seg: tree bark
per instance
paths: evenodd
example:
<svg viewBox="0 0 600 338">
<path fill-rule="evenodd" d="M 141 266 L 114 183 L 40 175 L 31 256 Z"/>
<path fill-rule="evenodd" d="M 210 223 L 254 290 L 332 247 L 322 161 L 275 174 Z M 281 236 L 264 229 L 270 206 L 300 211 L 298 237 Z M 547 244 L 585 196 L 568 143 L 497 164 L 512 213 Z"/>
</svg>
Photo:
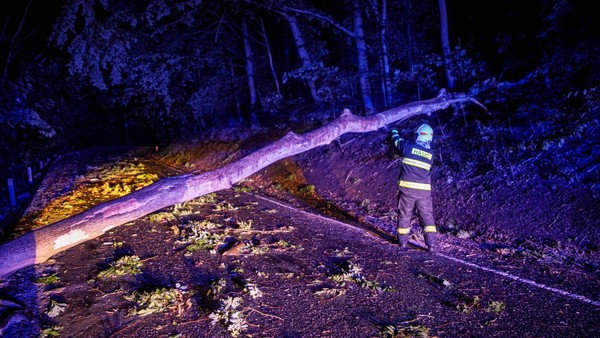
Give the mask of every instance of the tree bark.
<svg viewBox="0 0 600 338">
<path fill-rule="evenodd" d="M 250 111 L 249 114 L 249 121 L 247 121 L 250 126 L 258 125 L 258 119 L 256 115 L 257 101 L 257 94 L 255 82 L 255 74 L 254 67 L 253 54 L 248 27 L 247 18 L 243 15 L 241 24 L 242 30 L 242 35 L 245 54 L 246 64 L 247 79 L 248 83 Z"/>
<path fill-rule="evenodd" d="M 361 5 L 359 0 L 353 0 L 354 10 L 353 18 L 354 26 L 354 36 L 357 52 L 357 57 L 359 81 L 364 104 L 365 114 L 368 115 L 372 114 L 375 110 L 372 99 L 369 78 L 369 70 L 367 54 L 367 46 L 364 34 Z"/>
<path fill-rule="evenodd" d="M 278 77 L 276 73 L 275 68 L 273 63 L 273 59 L 270 45 L 267 33 L 266 28 L 262 19 L 262 17 L 259 18 L 259 19 L 261 30 L 265 45 L 265 50 L 266 48 L 269 64 L 269 65 L 276 89 L 276 91 L 277 95 L 281 95 L 281 92 Z"/>
<path fill-rule="evenodd" d="M 303 37 L 302 32 L 294 15 L 283 12 L 278 12 L 286 19 L 290 27 L 295 43 L 299 58 L 301 61 L 303 68 L 307 71 L 312 71 L 312 67 L 313 68 L 310 56 L 305 44 L 305 41 Z M 317 93 L 315 82 L 310 78 L 306 80 L 312 97 L 314 102 L 319 103 L 320 99 Z"/>
<path fill-rule="evenodd" d="M 374 12 L 378 22 L 379 44 L 381 49 L 379 57 L 381 70 L 381 83 L 384 102 L 384 107 L 391 107 L 393 98 L 392 97 L 391 73 L 387 40 L 387 0 L 381 0 L 381 9 L 379 9 L 379 2 L 371 2 L 371 10 Z"/>
<path fill-rule="evenodd" d="M 447 94 L 443 91 L 438 97 L 428 100 L 415 102 L 366 117 L 355 116 L 347 109 L 334 121 L 316 130 L 300 135 L 291 132 L 280 139 L 239 160 L 212 171 L 199 174 L 188 174 L 164 179 L 125 196 L 106 202 L 66 219 L 32 231 L 0 246 L 0 278 L 28 266 L 44 262 L 53 255 L 84 242 L 95 238 L 116 227 L 166 207 L 185 202 L 209 193 L 229 188 L 235 183 L 280 160 L 329 143 L 346 133 L 362 133 L 375 131 L 391 123 L 403 120 L 419 114 L 428 114 L 448 107 L 452 104 L 471 101 L 478 102 L 463 94 Z"/>
<path fill-rule="evenodd" d="M 450 69 L 450 60 L 451 48 L 449 40 L 448 25 L 447 13 L 446 0 L 438 0 L 440 13 L 440 28 L 441 40 L 443 55 L 444 67 L 446 75 L 447 81 L 447 86 L 448 90 L 453 90 L 455 85 L 454 77 Z"/>
<path fill-rule="evenodd" d="M 409 51 L 408 56 L 408 62 L 413 80 L 415 82 L 417 95 L 417 100 L 421 100 L 421 87 L 415 73 L 416 47 L 416 42 L 415 36 L 413 33 L 414 18 L 417 16 L 414 13 L 412 5 L 412 0 L 402 0 L 402 3 L 405 8 L 406 13 L 404 22 L 405 22 L 406 35 L 408 44 Z"/>
<path fill-rule="evenodd" d="M 282 10 L 297 13 L 313 17 L 331 25 L 354 40 L 356 48 L 359 83 L 363 100 L 363 105 L 367 116 L 375 111 L 373 103 L 369 79 L 369 68 L 367 54 L 367 46 L 364 34 L 362 15 L 362 9 L 359 0 L 352 0 L 353 10 L 353 29 L 351 30 L 336 22 L 331 18 L 309 10 L 305 10 L 284 6 Z"/>
</svg>

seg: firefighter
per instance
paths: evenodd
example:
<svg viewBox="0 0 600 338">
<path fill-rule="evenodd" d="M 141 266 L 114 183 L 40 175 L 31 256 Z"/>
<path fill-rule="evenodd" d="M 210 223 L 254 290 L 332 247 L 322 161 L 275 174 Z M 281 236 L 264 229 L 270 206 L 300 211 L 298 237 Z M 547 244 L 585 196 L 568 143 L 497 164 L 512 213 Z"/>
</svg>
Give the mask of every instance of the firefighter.
<svg viewBox="0 0 600 338">
<path fill-rule="evenodd" d="M 433 136 L 433 129 L 427 124 L 423 124 L 415 131 L 415 141 L 407 140 L 401 138 L 397 129 L 391 129 L 391 139 L 394 149 L 398 150 L 402 158 L 401 170 L 398 185 L 399 189 L 397 235 L 400 247 L 404 249 L 407 245 L 410 231 L 410 223 L 413 210 L 416 206 L 423 229 L 425 242 L 428 251 L 432 253 L 436 252 L 436 243 L 437 231 L 434 219 L 431 195 L 431 183 L 430 170 L 434 159 L 434 155 L 431 149 L 431 143 Z"/>
</svg>

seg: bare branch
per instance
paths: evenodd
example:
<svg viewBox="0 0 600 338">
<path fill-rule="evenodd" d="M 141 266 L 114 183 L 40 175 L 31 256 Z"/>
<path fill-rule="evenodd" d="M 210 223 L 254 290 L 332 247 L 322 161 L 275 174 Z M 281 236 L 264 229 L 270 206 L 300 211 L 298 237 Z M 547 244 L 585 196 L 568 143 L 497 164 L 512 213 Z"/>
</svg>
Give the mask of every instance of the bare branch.
<svg viewBox="0 0 600 338">
<path fill-rule="evenodd" d="M 335 27 L 352 38 L 355 38 L 355 35 L 353 31 L 346 28 L 332 19 L 328 17 L 318 13 L 312 11 L 299 9 L 287 6 L 283 6 L 283 10 L 287 11 L 306 15 L 311 16 L 321 21 L 329 24 Z"/>
</svg>

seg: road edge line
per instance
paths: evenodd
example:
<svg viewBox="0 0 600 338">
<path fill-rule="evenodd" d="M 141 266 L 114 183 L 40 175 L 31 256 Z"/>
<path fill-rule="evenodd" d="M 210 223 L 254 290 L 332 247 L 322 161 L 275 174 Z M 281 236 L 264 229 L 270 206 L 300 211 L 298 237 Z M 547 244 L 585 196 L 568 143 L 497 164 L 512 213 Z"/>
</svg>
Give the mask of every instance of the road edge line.
<svg viewBox="0 0 600 338">
<path fill-rule="evenodd" d="M 600 307 L 600 301 L 595 301 L 586 297 L 542 284 L 536 282 L 532 280 L 516 276 L 506 272 L 482 266 L 440 253 L 435 253 L 434 255 L 446 258 L 454 261 L 458 263 L 479 269 L 485 271 L 497 274 L 510 279 L 549 291 L 556 293 L 560 295 L 564 296 Z M 290 206 L 263 196 L 253 194 L 249 195 L 269 202 L 294 211 L 302 213 L 328 221 L 333 222 L 358 231 L 362 231 L 357 227 L 347 223 L 342 222 L 338 220 L 326 217 Z"/>
</svg>

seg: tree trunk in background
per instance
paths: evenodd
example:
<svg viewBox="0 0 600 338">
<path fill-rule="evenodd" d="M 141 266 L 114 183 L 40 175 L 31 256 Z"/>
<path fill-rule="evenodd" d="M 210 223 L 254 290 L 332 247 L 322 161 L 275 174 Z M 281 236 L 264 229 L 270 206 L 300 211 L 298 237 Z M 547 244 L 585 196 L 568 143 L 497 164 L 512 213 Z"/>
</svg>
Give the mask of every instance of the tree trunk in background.
<svg viewBox="0 0 600 338">
<path fill-rule="evenodd" d="M 440 20 L 440 24 L 441 42 L 442 46 L 444 67 L 447 81 L 447 90 L 453 90 L 455 81 L 451 72 L 450 69 L 449 61 L 451 53 L 451 48 L 449 39 L 447 15 L 446 0 L 439 0 Z"/>
<path fill-rule="evenodd" d="M 404 0 L 407 9 L 406 22 L 406 30 L 407 40 L 409 44 L 410 51 L 409 55 L 410 57 L 409 62 L 411 70 L 412 76 L 415 76 L 415 41 L 412 28 L 413 20 L 412 22 L 413 13 L 412 4 L 412 0 Z M 421 98 L 421 87 L 419 81 L 415 78 L 416 87 L 417 95 L 417 99 L 420 100 Z"/>
<path fill-rule="evenodd" d="M 248 82 L 249 94 L 249 114 L 250 114 L 248 123 L 252 126 L 258 123 L 258 119 L 256 115 L 257 103 L 257 96 L 255 82 L 255 74 L 254 69 L 253 54 L 250 39 L 248 28 L 247 19 L 245 16 L 243 16 L 241 25 L 242 29 L 242 33 L 244 49 L 245 53 L 246 65 L 246 69 Z"/>
<path fill-rule="evenodd" d="M 369 78 L 369 71 L 366 42 L 364 37 L 364 33 L 362 15 L 361 11 L 360 0 L 353 0 L 354 10 L 353 20 L 354 24 L 354 37 L 357 50 L 358 74 L 365 111 L 365 115 L 369 115 L 375 111 L 372 100 Z"/>
<path fill-rule="evenodd" d="M 10 41 L 7 46 L 7 53 L 4 67 L 3 76 L 6 77 L 8 76 L 8 72 L 9 66 L 15 56 L 14 48 L 17 41 L 17 38 L 21 31 L 26 20 L 29 8 L 33 0 L 29 0 L 27 4 L 24 11 L 17 29 L 10 39 Z M 11 17 L 5 17 L 5 26 L 3 30 L 2 34 L 0 34 L 0 38 L 4 39 L 4 35 L 6 31 L 6 25 Z"/>
<path fill-rule="evenodd" d="M 392 106 L 393 102 L 392 92 L 390 68 L 388 50 L 386 30 L 387 28 L 387 0 L 382 0 L 382 15 L 381 13 L 382 21 L 382 28 L 381 32 L 382 46 L 383 61 L 384 75 L 384 80 L 386 92 L 385 91 L 386 99 L 386 107 Z"/>
<path fill-rule="evenodd" d="M 271 73 L 273 77 L 277 95 L 281 95 L 281 92 L 278 78 L 274 67 L 272 55 L 269 41 L 264 23 L 262 19 L 263 18 L 260 18 L 260 22 L 262 34 L 267 52 Z"/>
<path fill-rule="evenodd" d="M 306 48 L 304 39 L 295 16 L 281 12 L 277 12 L 280 14 L 286 19 L 290 27 L 294 40 L 298 54 L 300 60 L 304 69 L 308 70 L 312 70 L 312 64 L 310 56 Z M 316 87 L 314 81 L 310 79 L 306 79 L 312 98 L 314 102 L 319 102 L 321 101 L 317 93 Z"/>
<path fill-rule="evenodd" d="M 382 78 L 382 90 L 385 108 L 391 106 L 393 101 L 390 70 L 387 40 L 386 32 L 387 26 L 387 0 L 381 0 L 381 11 L 378 7 L 378 3 L 373 3 L 373 10 L 376 12 L 379 19 L 379 35 L 381 50 L 380 58 Z"/>
<path fill-rule="evenodd" d="M 0 278 L 15 271 L 45 261 L 55 254 L 97 237 L 114 228 L 169 206 L 185 202 L 209 193 L 229 188 L 235 183 L 280 160 L 329 143 L 346 133 L 362 133 L 376 131 L 391 123 L 406 119 L 415 115 L 428 114 L 448 107 L 452 104 L 470 101 L 475 101 L 463 94 L 443 94 L 433 99 L 415 102 L 366 117 L 355 116 L 348 109 L 339 117 L 327 125 L 303 135 L 299 135 L 291 132 L 279 140 L 256 151 L 239 160 L 212 171 L 199 174 L 189 174 L 163 179 L 125 196 L 103 203 L 74 216 L 32 231 L 0 246 Z"/>
<path fill-rule="evenodd" d="M 235 115 L 237 120 L 241 125 L 244 122 L 243 115 L 241 108 L 241 104 L 238 95 L 234 95 L 235 107 Z M 234 64 L 233 59 L 229 59 L 230 71 L 231 78 L 234 79 L 236 78 L 235 72 L 235 68 Z"/>
<path fill-rule="evenodd" d="M 364 37 L 363 22 L 361 12 L 360 0 L 353 0 L 353 30 L 348 29 L 342 25 L 336 22 L 330 17 L 308 10 L 306 10 L 284 6 L 282 10 L 310 16 L 331 25 L 345 34 L 354 39 L 357 51 L 357 59 L 359 83 L 363 100 L 363 105 L 366 115 L 370 114 L 374 111 L 369 80 L 369 71 L 366 42 Z"/>
</svg>

